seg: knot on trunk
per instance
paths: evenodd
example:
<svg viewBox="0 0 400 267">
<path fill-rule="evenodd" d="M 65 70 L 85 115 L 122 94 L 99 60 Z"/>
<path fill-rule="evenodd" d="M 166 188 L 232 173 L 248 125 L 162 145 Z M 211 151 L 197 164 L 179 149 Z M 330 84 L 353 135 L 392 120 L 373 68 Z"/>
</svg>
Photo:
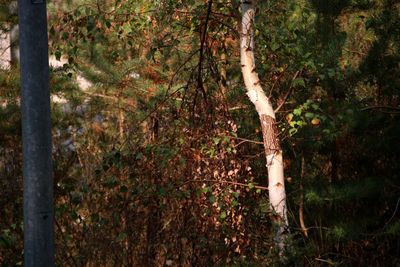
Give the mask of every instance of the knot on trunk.
<svg viewBox="0 0 400 267">
<path fill-rule="evenodd" d="M 260 117 L 262 131 L 264 144 L 265 151 L 267 156 L 273 154 L 280 151 L 281 150 L 279 142 L 278 134 L 279 134 L 275 119 L 270 116 L 265 114 L 261 114 Z"/>
</svg>

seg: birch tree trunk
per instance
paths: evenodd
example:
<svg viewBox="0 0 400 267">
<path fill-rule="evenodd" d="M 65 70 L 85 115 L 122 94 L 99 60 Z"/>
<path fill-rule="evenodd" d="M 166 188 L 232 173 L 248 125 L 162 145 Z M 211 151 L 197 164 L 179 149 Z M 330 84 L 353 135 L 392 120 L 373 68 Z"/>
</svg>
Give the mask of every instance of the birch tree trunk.
<svg viewBox="0 0 400 267">
<path fill-rule="evenodd" d="M 241 66 L 243 77 L 249 98 L 254 105 L 260 118 L 265 150 L 268 173 L 268 177 L 269 199 L 271 208 L 274 214 L 275 236 L 275 241 L 281 254 L 283 253 L 286 239 L 286 231 L 288 227 L 286 201 L 286 197 L 284 181 L 283 162 L 282 151 L 279 143 L 278 130 L 276 126 L 275 113 L 271 103 L 269 99 L 264 92 L 261 86 L 259 78 L 255 68 L 254 49 L 254 40 L 253 27 L 255 12 L 256 0 L 241 0 L 241 7 L 242 18 L 241 27 L 240 49 L 241 59 Z"/>
</svg>

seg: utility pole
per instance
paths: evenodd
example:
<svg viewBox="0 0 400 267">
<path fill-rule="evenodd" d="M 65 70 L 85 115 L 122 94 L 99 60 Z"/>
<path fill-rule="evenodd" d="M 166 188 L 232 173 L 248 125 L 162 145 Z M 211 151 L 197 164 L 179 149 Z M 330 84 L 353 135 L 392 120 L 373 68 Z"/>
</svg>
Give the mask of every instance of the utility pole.
<svg viewBox="0 0 400 267">
<path fill-rule="evenodd" d="M 22 120 L 23 160 L 24 192 L 24 267 L 41 267 L 54 266 L 54 232 L 53 219 L 54 215 L 53 206 L 53 187 L 51 129 L 50 106 L 49 77 L 48 48 L 46 0 L 18 0 L 19 26 L 20 50 L 21 94 Z"/>
</svg>

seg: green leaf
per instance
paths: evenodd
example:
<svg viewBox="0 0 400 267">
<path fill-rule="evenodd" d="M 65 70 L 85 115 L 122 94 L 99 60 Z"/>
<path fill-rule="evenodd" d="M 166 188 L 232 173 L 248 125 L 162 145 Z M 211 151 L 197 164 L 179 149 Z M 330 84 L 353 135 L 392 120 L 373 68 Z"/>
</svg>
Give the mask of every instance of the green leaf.
<svg viewBox="0 0 400 267">
<path fill-rule="evenodd" d="M 116 177 L 112 176 L 108 178 L 107 178 L 105 182 L 103 184 L 104 187 L 109 188 L 113 188 L 117 186 L 118 185 L 118 181 Z"/>
<path fill-rule="evenodd" d="M 227 216 L 226 211 L 222 211 L 220 215 L 220 219 L 224 220 Z"/>
<path fill-rule="evenodd" d="M 127 235 L 126 233 L 122 232 L 120 232 L 117 237 L 117 241 L 120 242 L 126 239 Z"/>
<path fill-rule="evenodd" d="M 203 193 L 206 193 L 211 192 L 211 187 L 207 186 L 209 187 L 205 187 L 202 189 Z"/>
<path fill-rule="evenodd" d="M 313 54 L 310 52 L 306 52 L 308 53 L 304 54 L 304 58 L 308 58 Z"/>
<path fill-rule="evenodd" d="M 297 133 L 298 130 L 296 128 L 292 128 L 290 129 L 289 130 L 289 135 L 292 136 Z"/>
<path fill-rule="evenodd" d="M 331 68 L 332 69 L 328 69 L 328 75 L 331 79 L 332 78 L 336 76 L 336 70 Z"/>
<path fill-rule="evenodd" d="M 61 52 L 62 51 L 58 50 L 56 51 L 55 52 L 55 56 L 56 60 L 58 60 L 59 61 L 61 57 Z"/>
<path fill-rule="evenodd" d="M 271 45 L 271 50 L 274 51 L 275 51 L 280 48 L 280 46 L 277 42 L 273 42 Z"/>
<path fill-rule="evenodd" d="M 55 31 L 54 26 L 51 26 L 50 31 L 49 29 L 49 34 L 50 36 L 54 36 L 55 35 Z"/>
<path fill-rule="evenodd" d="M 127 23 L 126 23 L 122 26 L 122 30 L 123 29 L 125 33 L 130 33 L 131 31 L 131 26 Z"/>
<path fill-rule="evenodd" d="M 150 61 L 153 57 L 154 53 L 153 49 L 149 49 L 151 50 L 146 54 L 146 59 Z"/>
<path fill-rule="evenodd" d="M 128 188 L 124 185 L 120 187 L 120 192 L 123 193 L 127 192 L 128 190 Z"/>
<path fill-rule="evenodd" d="M 74 13 L 75 16 L 77 17 L 81 16 L 81 11 L 78 9 L 76 9 Z"/>
<path fill-rule="evenodd" d="M 303 78 L 297 78 L 293 80 L 293 86 L 298 87 L 296 86 L 305 87 L 305 82 Z"/>
<path fill-rule="evenodd" d="M 396 236 L 400 236 L 400 222 L 395 222 L 391 224 L 390 224 L 386 231 L 386 233 L 392 235 Z"/>
<path fill-rule="evenodd" d="M 314 110 L 318 110 L 319 109 L 319 105 L 315 103 L 311 104 L 311 106 Z"/>
<path fill-rule="evenodd" d="M 238 201 L 237 200 L 233 200 L 232 203 L 232 207 L 235 207 L 239 205 Z"/>
<path fill-rule="evenodd" d="M 213 137 L 213 141 L 215 145 L 218 145 L 221 139 L 219 137 L 215 137 L 214 139 Z"/>
<path fill-rule="evenodd" d="M 305 115 L 306 118 L 310 119 L 314 117 L 314 113 L 308 112 L 306 112 Z"/>
<path fill-rule="evenodd" d="M 209 201 L 211 204 L 215 203 L 216 199 L 214 195 L 212 195 L 208 198 L 209 200 Z"/>
<path fill-rule="evenodd" d="M 107 28 L 111 28 L 111 24 L 110 20 L 106 20 L 105 23 L 105 24 Z"/>
<path fill-rule="evenodd" d="M 293 114 L 297 116 L 300 116 L 302 112 L 301 108 L 297 108 L 293 110 Z"/>
</svg>

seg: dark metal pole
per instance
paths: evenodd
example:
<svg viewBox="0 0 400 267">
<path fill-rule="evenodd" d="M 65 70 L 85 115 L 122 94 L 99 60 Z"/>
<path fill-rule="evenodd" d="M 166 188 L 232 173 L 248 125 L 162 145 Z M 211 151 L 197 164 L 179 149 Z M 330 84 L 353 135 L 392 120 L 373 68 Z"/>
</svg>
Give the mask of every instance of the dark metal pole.
<svg viewBox="0 0 400 267">
<path fill-rule="evenodd" d="M 24 265 L 28 267 L 32 266 L 41 267 L 54 266 L 53 186 L 51 132 L 49 77 L 48 48 L 46 0 L 19 0 L 18 5 L 19 16 L 20 48 L 21 94 L 22 120 L 23 160 L 24 192 Z"/>
</svg>

